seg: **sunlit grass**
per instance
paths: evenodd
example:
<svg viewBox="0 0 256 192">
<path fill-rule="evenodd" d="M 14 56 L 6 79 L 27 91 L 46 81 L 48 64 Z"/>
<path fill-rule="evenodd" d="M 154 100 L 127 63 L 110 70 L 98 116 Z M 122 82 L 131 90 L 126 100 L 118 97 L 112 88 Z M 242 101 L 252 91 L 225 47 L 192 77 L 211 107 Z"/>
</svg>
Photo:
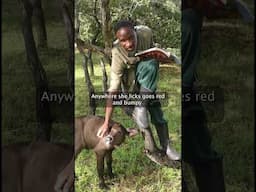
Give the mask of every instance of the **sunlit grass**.
<svg viewBox="0 0 256 192">
<path fill-rule="evenodd" d="M 143 153 L 143 147 L 144 145 L 142 137 L 139 135 L 134 138 L 127 138 L 124 144 L 113 153 L 113 171 L 117 174 L 117 178 L 113 180 L 107 180 L 107 182 L 111 187 L 111 191 L 157 191 L 168 192 L 166 191 L 179 192 L 181 189 L 181 175 L 179 169 L 160 167 L 151 162 Z M 181 136 L 180 134 L 181 122 L 180 83 L 180 66 L 176 66 L 161 67 L 160 72 L 160 77 L 158 89 L 159 92 L 166 92 L 168 96 L 167 105 L 162 106 L 165 118 L 168 120 L 169 132 L 174 147 L 179 151 L 181 151 Z M 75 169 L 77 178 L 76 185 L 76 191 L 100 191 L 98 187 L 98 181 L 96 169 L 96 161 L 95 156 L 92 151 L 86 151 L 86 150 L 81 153 L 76 161 Z M 79 53 L 77 53 L 76 57 L 75 80 L 76 78 L 75 89 L 76 96 L 75 101 L 75 116 L 88 115 L 88 92 L 86 87 L 82 65 L 83 59 Z M 95 76 L 91 78 L 97 92 L 102 92 L 102 72 L 98 60 L 97 55 L 94 55 Z M 119 107 L 116 107 L 112 116 L 114 120 L 122 123 L 126 128 L 135 126 L 135 123 L 127 116 L 123 112 Z M 96 114 L 104 116 L 104 106 L 98 106 Z M 106 69 L 109 75 L 109 67 L 107 64 Z M 156 133 L 154 127 L 152 129 L 156 138 Z"/>
</svg>

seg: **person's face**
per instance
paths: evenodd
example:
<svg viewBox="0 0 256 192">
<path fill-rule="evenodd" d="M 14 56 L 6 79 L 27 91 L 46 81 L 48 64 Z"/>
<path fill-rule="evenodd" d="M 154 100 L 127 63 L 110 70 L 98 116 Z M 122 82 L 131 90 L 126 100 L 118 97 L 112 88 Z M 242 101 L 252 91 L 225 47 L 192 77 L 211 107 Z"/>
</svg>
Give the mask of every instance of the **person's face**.
<svg viewBox="0 0 256 192">
<path fill-rule="evenodd" d="M 123 27 L 119 29 L 116 34 L 116 38 L 118 39 L 121 46 L 127 51 L 132 51 L 134 50 L 136 45 L 135 34 L 134 30 L 129 28 L 130 27 Z"/>
</svg>

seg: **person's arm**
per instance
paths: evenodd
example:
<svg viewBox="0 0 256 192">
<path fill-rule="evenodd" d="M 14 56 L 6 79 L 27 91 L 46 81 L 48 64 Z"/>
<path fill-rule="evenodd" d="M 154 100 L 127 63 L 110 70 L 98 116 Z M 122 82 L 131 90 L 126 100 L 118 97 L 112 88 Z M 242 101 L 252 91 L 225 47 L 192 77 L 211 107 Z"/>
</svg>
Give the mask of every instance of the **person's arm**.
<svg viewBox="0 0 256 192">
<path fill-rule="evenodd" d="M 108 97 L 106 101 L 105 116 L 105 120 L 103 124 L 99 130 L 97 134 L 98 137 L 104 137 L 109 131 L 109 123 L 111 119 L 114 108 L 113 109 L 112 100 L 113 100 L 110 96 L 109 99 Z M 109 95 L 115 94 L 114 92 L 110 92 Z"/>
<path fill-rule="evenodd" d="M 120 87 L 124 68 L 123 67 L 123 62 L 119 55 L 119 51 L 115 48 L 113 48 L 112 53 L 112 58 L 110 74 L 110 86 L 108 90 L 109 94 L 109 96 L 106 101 L 105 115 L 105 119 L 103 124 L 98 131 L 97 134 L 98 137 L 104 137 L 109 131 L 109 123 L 111 119 L 114 108 L 112 103 L 113 99 L 112 99 L 111 95 L 116 94 L 117 94 Z"/>
</svg>

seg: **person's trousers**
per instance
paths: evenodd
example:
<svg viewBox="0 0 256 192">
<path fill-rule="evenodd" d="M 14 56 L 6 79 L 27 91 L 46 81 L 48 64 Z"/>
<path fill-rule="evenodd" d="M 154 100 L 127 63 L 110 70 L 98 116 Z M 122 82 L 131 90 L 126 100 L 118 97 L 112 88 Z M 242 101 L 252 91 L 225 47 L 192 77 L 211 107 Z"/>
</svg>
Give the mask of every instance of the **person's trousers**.
<svg viewBox="0 0 256 192">
<path fill-rule="evenodd" d="M 182 55 L 182 85 L 185 86 L 192 87 L 195 79 L 197 65 L 198 65 L 200 57 L 200 47 L 201 31 L 202 23 L 203 19 L 201 15 L 196 11 L 192 9 L 184 9 L 186 10 L 182 10 L 182 20 L 181 31 L 182 29 L 181 39 L 182 51 L 181 49 Z"/>
<path fill-rule="evenodd" d="M 142 61 L 137 64 L 136 69 L 136 79 L 140 87 L 144 87 L 142 88 L 149 90 L 146 92 L 141 94 L 152 94 L 156 91 L 157 87 L 157 84 L 159 76 L 158 69 L 159 71 L 159 63 L 157 60 L 153 59 L 149 59 L 149 60 Z M 157 125 L 167 124 L 167 121 L 164 119 L 163 114 L 161 107 L 161 103 L 157 100 L 150 100 L 148 103 L 148 110 L 150 114 L 152 124 Z"/>
</svg>

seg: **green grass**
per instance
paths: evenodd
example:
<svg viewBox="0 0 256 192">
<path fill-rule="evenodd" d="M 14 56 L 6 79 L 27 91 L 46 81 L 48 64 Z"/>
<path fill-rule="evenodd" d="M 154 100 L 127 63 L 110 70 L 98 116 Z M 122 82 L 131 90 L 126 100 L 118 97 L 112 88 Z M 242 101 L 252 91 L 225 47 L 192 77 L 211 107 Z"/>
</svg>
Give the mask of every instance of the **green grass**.
<svg viewBox="0 0 256 192">
<path fill-rule="evenodd" d="M 27 61 L 23 37 L 21 27 L 21 12 L 17 2 L 3 1 L 2 36 L 2 116 L 2 140 L 3 144 L 31 141 L 34 139 L 36 126 L 35 101 L 35 87 L 33 81 L 33 76 Z M 49 8 L 45 14 L 46 18 L 46 26 L 48 38 L 48 43 L 49 49 L 39 51 L 39 56 L 42 64 L 46 71 L 50 87 L 67 86 L 67 62 L 68 58 L 67 51 L 67 40 L 64 28 L 63 22 L 56 11 L 53 11 L 54 6 L 57 6 L 53 3 L 49 3 L 48 8 Z M 53 122 L 52 142 L 63 142 L 72 143 L 73 137 L 71 137 L 72 130 L 69 123 L 63 122 Z"/>
<path fill-rule="evenodd" d="M 250 192 L 254 191 L 254 115 L 254 101 L 253 97 L 254 89 L 254 35 L 253 26 L 244 24 L 237 20 L 224 21 L 220 20 L 212 23 L 207 23 L 203 29 L 202 44 L 202 59 L 199 66 L 199 84 L 214 86 L 219 86 L 224 91 L 224 118 L 217 122 L 209 122 L 209 128 L 212 134 L 213 142 L 213 146 L 224 155 L 224 170 L 227 192 L 242 192 L 246 191 Z"/>
<path fill-rule="evenodd" d="M 144 142 L 141 136 L 139 135 L 133 138 L 127 138 L 120 148 L 113 152 L 113 171 L 117 174 L 117 178 L 111 180 L 107 180 L 107 183 L 111 184 L 111 191 L 153 191 L 168 191 L 177 192 L 181 190 L 180 181 L 181 183 L 181 177 L 180 170 L 176 169 L 161 167 L 156 165 L 148 159 L 143 153 Z M 158 90 L 168 94 L 168 102 L 162 107 L 165 117 L 168 121 L 170 137 L 171 137 L 175 148 L 179 151 L 181 151 L 181 139 L 180 130 L 181 126 L 180 97 L 181 92 L 180 89 L 180 66 L 174 65 L 169 66 L 160 67 L 160 77 Z M 88 151 L 84 150 L 79 156 L 76 162 L 75 167 L 76 175 L 78 178 L 76 182 L 76 191 L 99 191 L 98 186 L 98 180 L 96 172 L 96 161 L 95 156 L 92 151 Z M 75 116 L 88 115 L 88 92 L 85 84 L 84 73 L 82 66 L 83 59 L 79 53 L 76 54 L 75 81 Z M 93 58 L 95 67 L 95 75 L 92 79 L 96 92 L 102 92 L 102 73 L 99 64 L 99 56 L 93 54 Z M 122 123 L 126 127 L 134 127 L 135 123 L 127 116 L 123 112 L 119 107 L 116 107 L 112 116 L 114 120 Z M 104 115 L 105 106 L 98 106 L 96 114 L 105 116 Z M 152 125 L 155 137 L 157 139 L 155 130 Z M 109 66 L 107 66 L 107 72 L 109 75 Z"/>
</svg>

